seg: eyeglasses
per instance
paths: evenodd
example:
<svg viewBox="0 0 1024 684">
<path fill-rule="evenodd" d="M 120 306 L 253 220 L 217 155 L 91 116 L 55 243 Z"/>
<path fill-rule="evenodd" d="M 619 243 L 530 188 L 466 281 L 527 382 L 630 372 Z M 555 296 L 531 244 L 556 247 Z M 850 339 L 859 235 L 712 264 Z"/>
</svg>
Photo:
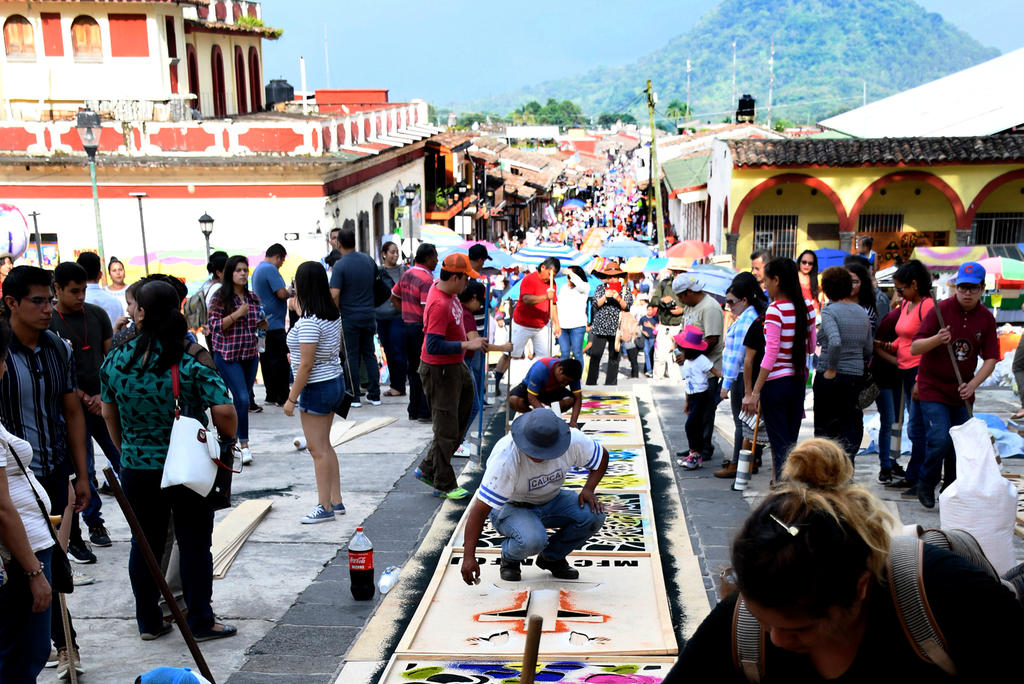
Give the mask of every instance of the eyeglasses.
<svg viewBox="0 0 1024 684">
<path fill-rule="evenodd" d="M 800 265 L 804 265 L 813 266 L 815 262 L 811 261 L 808 261 L 803 260 L 799 261 Z"/>
<path fill-rule="evenodd" d="M 965 283 L 961 284 L 957 284 L 956 287 L 957 291 L 967 293 L 976 293 L 982 290 L 983 286 L 980 284 L 968 284 Z"/>
<path fill-rule="evenodd" d="M 902 294 L 904 287 L 898 287 L 898 286 L 894 288 L 896 292 Z"/>
<path fill-rule="evenodd" d="M 55 307 L 58 301 L 56 298 L 40 296 L 36 296 L 34 297 L 24 297 L 22 301 L 28 301 L 35 305 L 41 307 L 47 304 Z"/>
<path fill-rule="evenodd" d="M 732 306 L 737 304 L 741 300 L 735 299 L 726 299 L 725 304 L 727 306 Z"/>
</svg>

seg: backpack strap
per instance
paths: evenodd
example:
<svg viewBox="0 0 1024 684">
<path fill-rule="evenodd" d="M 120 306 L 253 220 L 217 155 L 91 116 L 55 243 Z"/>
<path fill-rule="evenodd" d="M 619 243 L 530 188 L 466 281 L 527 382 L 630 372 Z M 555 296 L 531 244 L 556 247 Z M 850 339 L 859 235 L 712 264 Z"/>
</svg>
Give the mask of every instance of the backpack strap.
<svg viewBox="0 0 1024 684">
<path fill-rule="evenodd" d="M 765 669 L 764 657 L 765 651 L 765 633 L 760 624 L 746 606 L 744 599 L 740 596 L 737 600 L 733 618 L 733 637 L 732 648 L 734 665 L 746 678 L 748 682 L 759 683 L 764 675 Z"/>
<path fill-rule="evenodd" d="M 909 643 L 922 660 L 934 664 L 948 674 L 956 676 L 956 668 L 947 651 L 947 644 L 932 612 L 925 593 L 922 572 L 924 542 L 915 537 L 895 536 L 891 540 L 890 553 L 887 563 L 889 587 L 899 620 Z"/>
</svg>

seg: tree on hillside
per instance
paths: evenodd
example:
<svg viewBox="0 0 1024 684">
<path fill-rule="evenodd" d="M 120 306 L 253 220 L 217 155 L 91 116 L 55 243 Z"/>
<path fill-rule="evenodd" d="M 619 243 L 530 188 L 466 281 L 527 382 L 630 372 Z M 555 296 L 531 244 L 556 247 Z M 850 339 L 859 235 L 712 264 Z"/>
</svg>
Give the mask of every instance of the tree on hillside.
<svg viewBox="0 0 1024 684">
<path fill-rule="evenodd" d="M 621 121 L 624 124 L 637 124 L 637 120 L 632 114 L 626 113 L 602 113 L 598 118 L 597 122 L 599 126 L 606 127 L 612 126 Z"/>
<path fill-rule="evenodd" d="M 688 106 L 684 103 L 677 99 L 673 99 L 668 105 L 666 109 L 666 115 L 673 120 L 677 127 L 678 126 L 679 120 L 689 118 L 691 113 Z"/>
<path fill-rule="evenodd" d="M 570 100 L 564 100 L 560 102 L 550 97 L 544 106 L 535 101 L 528 102 L 511 113 L 511 119 L 514 124 L 535 124 L 556 125 L 564 127 L 570 127 L 581 126 L 585 124 L 586 118 L 578 105 Z"/>
</svg>

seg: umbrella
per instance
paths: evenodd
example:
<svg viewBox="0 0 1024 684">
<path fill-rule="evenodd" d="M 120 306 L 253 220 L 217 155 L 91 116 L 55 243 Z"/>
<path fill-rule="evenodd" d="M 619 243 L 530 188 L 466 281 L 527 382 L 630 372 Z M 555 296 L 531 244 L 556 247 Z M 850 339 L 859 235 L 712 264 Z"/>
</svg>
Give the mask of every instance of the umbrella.
<svg viewBox="0 0 1024 684">
<path fill-rule="evenodd" d="M 624 263 L 623 269 L 628 273 L 655 272 L 659 272 L 667 267 L 669 262 L 669 258 L 659 257 L 632 257 Z"/>
<path fill-rule="evenodd" d="M 419 239 L 423 242 L 431 243 L 437 246 L 447 245 L 458 246 L 464 242 L 463 238 L 452 230 L 444 226 L 429 224 L 423 224 L 419 231 Z"/>
<path fill-rule="evenodd" d="M 715 251 L 713 246 L 705 242 L 694 240 L 684 240 L 675 244 L 665 252 L 664 256 L 670 257 L 677 257 L 692 260 L 701 259 L 711 255 Z"/>
<path fill-rule="evenodd" d="M 521 278 L 517 283 L 506 291 L 502 296 L 502 300 L 511 299 L 518 300 L 519 296 L 520 287 L 522 280 Z M 590 292 L 592 295 L 597 286 L 601 281 L 594 276 L 588 274 L 588 283 L 590 286 Z M 560 290 L 565 284 L 568 276 L 560 275 L 555 277 L 555 286 L 556 290 Z"/>
<path fill-rule="evenodd" d="M 593 257 L 582 253 L 568 246 L 561 244 L 547 243 L 521 249 L 511 256 L 516 263 L 536 266 L 549 257 L 555 257 L 559 259 L 562 266 L 574 265 L 583 266 L 589 264 Z"/>
<path fill-rule="evenodd" d="M 719 265 L 706 264 L 694 266 L 689 272 L 695 275 L 703 284 L 706 292 L 724 297 L 728 288 L 737 274 L 735 270 Z"/>
<path fill-rule="evenodd" d="M 960 264 L 967 261 L 978 261 L 987 257 L 988 253 L 985 246 L 969 246 L 917 247 L 913 250 L 911 257 L 919 260 L 931 270 L 957 270 Z"/>
<path fill-rule="evenodd" d="M 985 270 L 986 275 L 994 275 L 998 286 L 1002 286 L 999 284 L 1004 281 L 1024 281 L 1024 262 L 1019 260 L 1002 257 L 991 257 L 983 259 L 978 262 Z"/>
<path fill-rule="evenodd" d="M 843 266 L 844 260 L 850 254 L 839 249 L 829 248 L 822 248 L 813 251 L 817 257 L 819 273 L 828 267 L 837 266 Z"/>
<path fill-rule="evenodd" d="M 586 206 L 584 202 L 576 198 L 572 198 L 563 202 L 561 207 L 563 211 L 580 209 Z"/>
<path fill-rule="evenodd" d="M 604 257 L 623 258 L 638 257 L 648 257 L 652 256 L 652 250 L 650 246 L 641 242 L 625 238 L 614 239 L 606 243 L 597 250 L 596 255 Z"/>
</svg>

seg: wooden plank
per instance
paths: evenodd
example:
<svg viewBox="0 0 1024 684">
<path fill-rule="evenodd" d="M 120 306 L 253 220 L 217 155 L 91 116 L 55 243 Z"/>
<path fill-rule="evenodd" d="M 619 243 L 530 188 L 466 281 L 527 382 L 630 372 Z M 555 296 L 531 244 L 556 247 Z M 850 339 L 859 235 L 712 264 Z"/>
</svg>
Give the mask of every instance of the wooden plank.
<svg viewBox="0 0 1024 684">
<path fill-rule="evenodd" d="M 343 443 L 343 439 L 349 430 L 358 424 L 359 421 L 353 420 L 335 420 L 331 426 L 330 437 L 332 446 L 338 446 Z"/>
<path fill-rule="evenodd" d="M 439 559 L 430 582 L 424 591 L 416 610 L 411 619 L 407 628 L 395 650 L 396 653 L 408 651 L 410 645 L 418 633 L 429 610 L 434 602 L 437 591 L 440 586 L 450 562 L 452 554 L 451 547 L 446 547 Z"/>
<path fill-rule="evenodd" d="M 397 417 L 379 417 L 363 421 L 346 432 L 338 443 L 334 443 L 332 438 L 332 446 L 338 446 L 348 442 L 391 424 L 397 421 Z"/>
<path fill-rule="evenodd" d="M 483 660 L 475 660 L 469 656 L 452 657 L 397 655 L 392 658 L 380 680 L 380 684 L 405 684 L 409 682 L 446 681 L 472 681 L 481 684 L 502 684 L 521 680 L 521 658 L 490 658 Z M 660 684 L 676 662 L 674 657 L 661 657 L 570 656 L 570 659 L 541 658 L 537 661 L 535 681 L 558 682 L 565 684 L 600 681 L 642 682 L 646 684 Z"/>
<path fill-rule="evenodd" d="M 427 610 L 412 636 L 399 644 L 399 652 L 481 656 L 521 654 L 525 643 L 526 623 L 532 592 L 557 592 L 558 620 L 541 638 L 540 653 L 544 656 L 555 654 L 592 655 L 604 654 L 671 655 L 677 651 L 659 562 L 655 562 L 650 555 L 569 557 L 570 563 L 580 570 L 580 579 L 572 581 L 555 580 L 547 571 L 536 568 L 530 560 L 524 561 L 521 582 L 503 582 L 498 575 L 500 554 L 487 554 L 489 562 L 481 568 L 481 584 L 472 586 L 464 584 L 460 571 L 462 553 L 453 552 L 448 555 L 440 577 L 436 574 L 430 585 L 436 589 L 423 597 L 438 610 Z"/>
<path fill-rule="evenodd" d="M 259 521 L 268 513 L 274 502 L 270 499 L 251 499 L 242 502 L 213 528 L 211 551 L 215 564 L 214 578 L 222 578 L 247 539 L 258 525 Z"/>
</svg>

